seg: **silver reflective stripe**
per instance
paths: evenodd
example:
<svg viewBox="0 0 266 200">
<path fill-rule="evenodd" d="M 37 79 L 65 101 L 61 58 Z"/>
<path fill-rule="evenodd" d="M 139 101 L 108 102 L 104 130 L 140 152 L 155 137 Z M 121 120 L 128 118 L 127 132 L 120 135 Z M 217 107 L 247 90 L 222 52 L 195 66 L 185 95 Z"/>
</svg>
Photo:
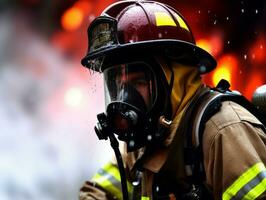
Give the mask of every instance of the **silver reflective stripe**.
<svg viewBox="0 0 266 200">
<path fill-rule="evenodd" d="M 230 199 L 232 200 L 238 200 L 243 199 L 245 195 L 249 192 L 256 186 L 260 184 L 266 177 L 266 171 L 263 171 L 260 173 L 255 177 L 251 180 L 239 190 L 233 198 Z"/>
<path fill-rule="evenodd" d="M 93 181 L 110 193 L 118 198 L 122 200 L 122 190 L 120 178 L 120 174 L 119 170 L 116 165 L 115 165 L 111 163 L 108 163 L 100 169 L 98 171 L 92 178 L 92 182 Z M 127 182 L 127 187 L 129 195 L 132 195 L 133 187 L 132 189 L 132 185 L 128 180 Z"/>
<path fill-rule="evenodd" d="M 122 194 L 120 186 L 120 176 L 119 171 L 116 166 L 111 163 L 107 163 L 102 169 L 98 169 L 100 170 L 92 177 L 92 181 L 103 188 L 104 188 L 105 191 L 109 193 L 113 196 L 117 197 L 117 199 L 122 200 Z"/>
<path fill-rule="evenodd" d="M 98 174 L 104 177 L 106 177 L 106 179 L 107 179 L 116 187 L 121 190 L 121 184 L 120 180 L 118 180 L 113 176 L 109 173 L 103 169 L 99 169 L 98 172 Z"/>
</svg>

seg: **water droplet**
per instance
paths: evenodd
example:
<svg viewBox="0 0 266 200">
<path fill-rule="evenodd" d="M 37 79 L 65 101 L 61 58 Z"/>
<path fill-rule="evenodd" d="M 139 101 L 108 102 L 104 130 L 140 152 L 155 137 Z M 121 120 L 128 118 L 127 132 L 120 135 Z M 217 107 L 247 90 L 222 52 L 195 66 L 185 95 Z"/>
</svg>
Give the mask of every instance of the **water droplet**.
<svg viewBox="0 0 266 200">
<path fill-rule="evenodd" d="M 244 13 L 246 11 L 243 9 L 241 9 L 241 12 Z"/>
<path fill-rule="evenodd" d="M 159 186 L 156 186 L 156 192 L 159 192 Z"/>
<path fill-rule="evenodd" d="M 245 53 L 244 57 L 245 61 L 247 59 L 247 55 Z"/>
<path fill-rule="evenodd" d="M 133 181 L 132 184 L 134 186 L 138 186 L 140 182 L 138 181 Z"/>
<path fill-rule="evenodd" d="M 199 72 L 202 73 L 206 72 L 207 70 L 206 66 L 202 65 L 199 67 Z"/>
<path fill-rule="evenodd" d="M 227 44 L 230 44 L 230 41 L 228 39 Z"/>
<path fill-rule="evenodd" d="M 133 148 L 135 145 L 135 143 L 132 139 L 129 143 L 129 147 Z"/>
<path fill-rule="evenodd" d="M 256 9 L 255 12 L 255 14 L 258 14 L 258 9 Z"/>
<path fill-rule="evenodd" d="M 199 10 L 198 13 L 201 14 L 201 10 Z"/>
<path fill-rule="evenodd" d="M 216 19 L 214 22 L 214 25 L 216 25 L 217 21 Z"/>
<path fill-rule="evenodd" d="M 256 57 L 254 53 L 252 55 L 252 59 L 256 59 L 254 58 Z"/>
<path fill-rule="evenodd" d="M 147 138 L 148 141 L 151 141 L 152 139 L 152 135 L 148 135 Z"/>
<path fill-rule="evenodd" d="M 229 19 L 229 17 L 226 17 L 227 22 Z"/>
</svg>

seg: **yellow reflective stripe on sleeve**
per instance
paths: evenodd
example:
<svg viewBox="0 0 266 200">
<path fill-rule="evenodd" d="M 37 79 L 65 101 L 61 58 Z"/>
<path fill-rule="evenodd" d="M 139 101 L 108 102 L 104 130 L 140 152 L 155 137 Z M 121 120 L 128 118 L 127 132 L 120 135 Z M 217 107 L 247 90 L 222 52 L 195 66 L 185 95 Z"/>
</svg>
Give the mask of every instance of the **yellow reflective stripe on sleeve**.
<svg viewBox="0 0 266 200">
<path fill-rule="evenodd" d="M 186 24 L 182 18 L 178 15 L 175 13 L 174 15 L 178 22 L 180 26 L 181 27 L 185 29 L 190 32 Z"/>
<path fill-rule="evenodd" d="M 119 187 L 118 189 L 111 181 L 109 181 L 107 176 L 103 176 L 97 173 L 92 179 L 92 181 L 96 182 L 96 183 L 102 187 L 107 191 L 111 193 L 111 194 L 115 196 L 120 200 L 122 200 L 122 193 Z"/>
<path fill-rule="evenodd" d="M 155 13 L 156 26 L 177 26 L 174 20 L 170 14 L 165 12 L 155 12 L 154 15 Z"/>
<path fill-rule="evenodd" d="M 108 163 L 102 167 L 94 177 L 93 175 L 92 181 L 97 183 L 99 185 L 104 188 L 111 193 L 116 196 L 121 196 L 122 199 L 122 194 L 121 183 L 120 174 L 119 170 L 117 166 L 111 163 Z M 128 193 L 132 193 L 133 189 L 133 188 L 132 184 L 128 181 L 127 182 Z M 119 195 L 117 192 L 119 189 Z"/>
<path fill-rule="evenodd" d="M 121 184 L 120 174 L 119 170 L 117 166 L 111 163 L 107 163 L 102 169 L 107 172 L 107 173 L 111 175 Z M 127 181 L 127 186 L 129 194 L 130 193 L 132 193 L 133 189 L 133 187 L 131 183 Z"/>
<path fill-rule="evenodd" d="M 108 174 L 112 175 L 114 178 L 120 182 L 120 175 L 119 171 L 117 167 L 111 163 L 107 163 L 102 169 L 106 171 L 107 173 L 108 171 Z"/>
<path fill-rule="evenodd" d="M 266 189 L 266 178 L 264 178 L 260 183 L 251 190 L 244 196 L 243 200 L 253 200 L 260 196 Z"/>
<path fill-rule="evenodd" d="M 238 192 L 239 191 L 254 178 L 260 173 L 264 171 L 265 171 L 265 167 L 263 163 L 261 162 L 258 163 L 254 165 L 245 172 L 223 193 L 222 199 L 225 200 L 229 200 L 233 198 Z"/>
<path fill-rule="evenodd" d="M 150 200 L 150 198 L 148 197 L 143 196 L 142 195 L 141 200 Z"/>
</svg>

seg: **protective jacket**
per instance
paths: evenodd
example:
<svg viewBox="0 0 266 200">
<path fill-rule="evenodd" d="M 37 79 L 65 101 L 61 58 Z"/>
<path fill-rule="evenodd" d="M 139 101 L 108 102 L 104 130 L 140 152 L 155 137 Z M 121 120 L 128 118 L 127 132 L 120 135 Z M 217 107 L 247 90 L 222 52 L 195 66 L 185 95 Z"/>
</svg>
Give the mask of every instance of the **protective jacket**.
<svg viewBox="0 0 266 200">
<path fill-rule="evenodd" d="M 212 193 L 215 200 L 221 199 L 225 200 L 234 199 L 265 199 L 266 181 L 266 137 L 264 130 L 263 124 L 243 107 L 233 102 L 228 101 L 222 103 L 220 110 L 209 119 L 205 125 L 202 143 L 203 159 L 206 176 L 206 180 L 204 184 L 206 191 Z M 185 133 L 178 132 L 178 128 L 172 126 L 171 128 L 177 131 L 175 135 L 170 134 L 166 141 L 166 145 L 159 148 L 149 149 L 141 149 L 137 152 L 129 153 L 125 157 L 128 175 L 129 189 L 131 195 L 133 199 L 185 199 L 184 192 L 192 190 L 190 177 L 191 173 L 185 163 L 184 141 Z M 80 200 L 97 199 L 121 199 L 122 196 L 119 184 L 119 174 L 118 170 L 114 164 L 108 164 L 95 175 L 92 180 L 95 183 L 87 182 L 81 189 L 80 196 Z M 206 88 L 200 87 L 193 98 L 197 98 Z M 175 126 L 181 126 L 177 122 Z M 182 123 L 182 118 L 179 122 Z"/>
</svg>

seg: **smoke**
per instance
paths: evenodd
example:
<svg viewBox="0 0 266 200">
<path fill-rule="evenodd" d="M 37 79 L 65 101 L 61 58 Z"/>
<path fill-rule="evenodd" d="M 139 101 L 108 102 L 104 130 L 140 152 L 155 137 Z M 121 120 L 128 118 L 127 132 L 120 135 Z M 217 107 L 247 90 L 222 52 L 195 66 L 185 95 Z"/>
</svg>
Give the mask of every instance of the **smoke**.
<svg viewBox="0 0 266 200">
<path fill-rule="evenodd" d="M 92 128 L 96 122 L 96 114 L 103 111 L 102 77 L 98 74 L 91 74 L 80 66 L 79 62 L 68 59 L 30 28 L 29 24 L 24 20 L 9 13 L 0 14 L 0 92 L 0 125 L 1 129 L 0 136 L 0 200 L 20 200 L 53 200 L 72 200 L 78 198 L 78 191 L 84 181 L 90 178 L 100 165 L 107 161 L 112 154 L 112 150 L 106 142 L 99 142 Z M 80 93 L 80 98 L 77 104 L 69 105 L 66 100 L 66 93 L 74 86 Z"/>
</svg>

